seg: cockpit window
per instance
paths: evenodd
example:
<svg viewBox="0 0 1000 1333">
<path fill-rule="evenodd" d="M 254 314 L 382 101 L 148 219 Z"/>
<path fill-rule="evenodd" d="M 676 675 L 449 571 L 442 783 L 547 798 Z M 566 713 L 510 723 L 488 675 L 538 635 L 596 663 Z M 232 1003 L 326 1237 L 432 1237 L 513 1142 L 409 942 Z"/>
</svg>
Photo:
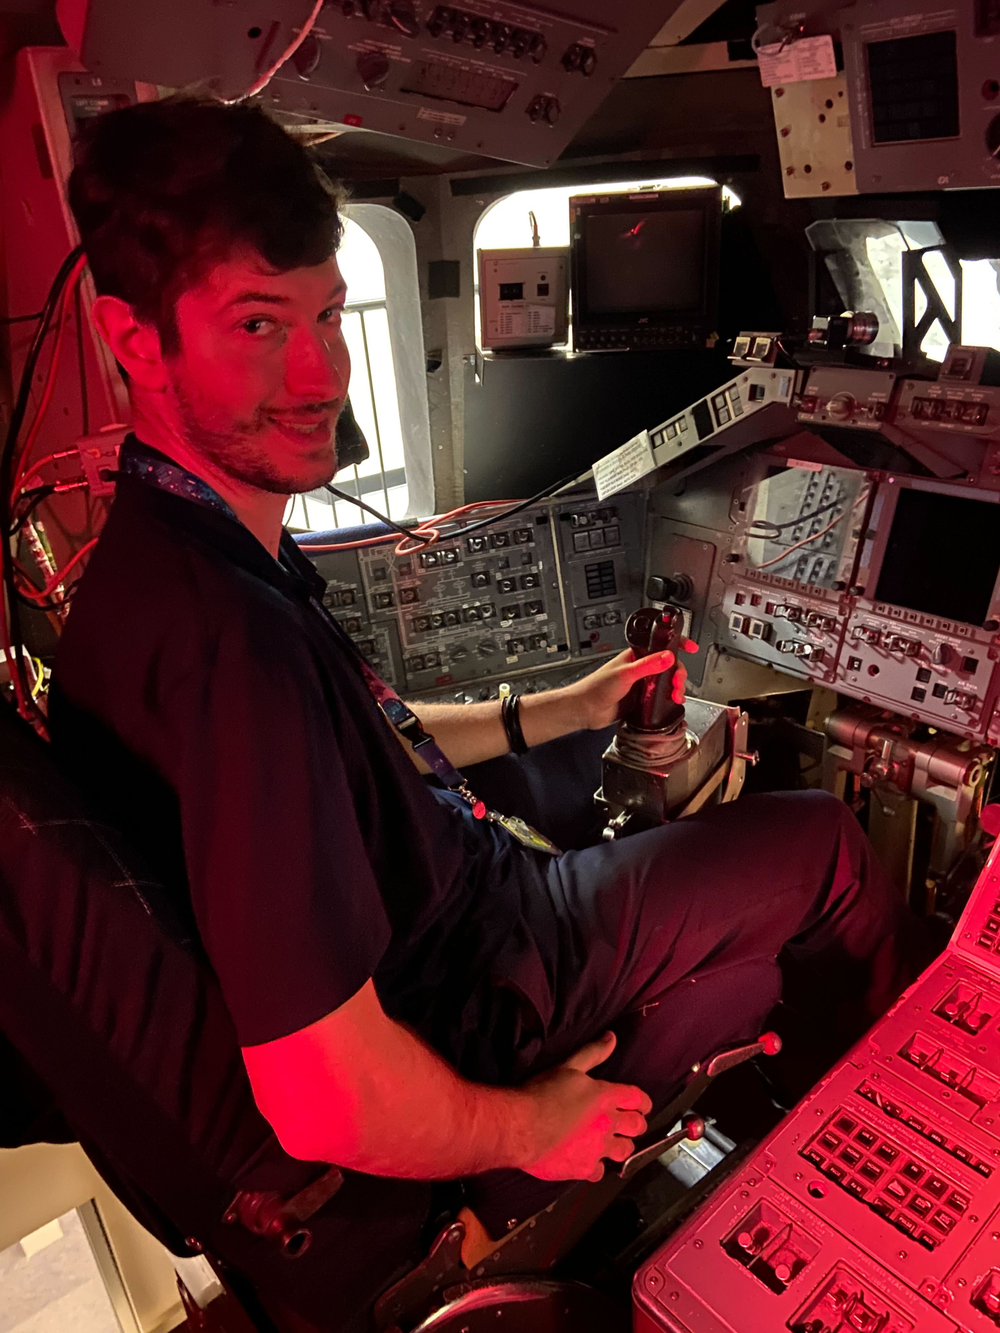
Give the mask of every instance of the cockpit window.
<svg viewBox="0 0 1000 1333">
<path fill-rule="evenodd" d="M 357 496 L 395 520 L 404 517 L 417 500 L 412 493 L 412 471 L 429 473 L 429 433 L 425 395 L 414 397 L 413 386 L 423 384 L 423 358 L 415 257 L 408 254 L 413 242 L 406 223 L 391 210 L 375 205 L 349 205 L 344 211 L 345 230 L 338 260 L 348 288 L 342 326 L 351 357 L 350 397 L 355 416 L 371 450 L 367 461 L 337 473 L 336 486 Z M 321 490 L 294 498 L 285 519 L 293 530 L 320 530 L 375 522 L 366 512 Z M 417 339 L 400 336 L 416 310 Z"/>
</svg>

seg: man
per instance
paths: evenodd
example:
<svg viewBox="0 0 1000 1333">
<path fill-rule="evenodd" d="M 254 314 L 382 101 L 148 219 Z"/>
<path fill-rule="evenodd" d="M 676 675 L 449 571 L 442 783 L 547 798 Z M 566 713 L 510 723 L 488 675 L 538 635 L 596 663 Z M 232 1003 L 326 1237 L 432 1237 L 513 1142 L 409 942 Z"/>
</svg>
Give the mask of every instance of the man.
<svg viewBox="0 0 1000 1333">
<path fill-rule="evenodd" d="M 624 841 L 551 856 L 522 847 L 452 792 L 430 787 L 372 699 L 373 680 L 317 602 L 323 585 L 281 528 L 287 496 L 317 487 L 336 474 L 335 421 L 348 389 L 349 363 L 339 323 L 345 294 L 335 255 L 340 230 L 335 197 L 299 147 L 258 109 L 178 99 L 114 111 L 87 126 L 70 193 L 98 293 L 93 318 L 128 379 L 136 436 L 123 449 L 118 495 L 59 645 L 52 709 L 53 736 L 187 904 L 232 1013 L 257 1101 L 289 1153 L 377 1175 L 467 1182 L 467 1194 L 494 1236 L 552 1195 L 545 1183 L 600 1178 L 605 1160 L 620 1161 L 689 1065 L 721 1044 L 754 1036 L 781 990 L 776 956 L 787 945 L 818 972 L 838 966 L 874 1018 L 906 980 L 904 910 L 846 807 L 819 793 L 756 797 Z M 668 654 L 635 662 L 626 652 L 578 684 L 523 699 L 520 722 L 528 746 L 612 723 L 633 682 L 672 663 Z M 449 759 L 460 767 L 508 753 L 508 736 L 495 704 L 415 707 Z"/>
</svg>

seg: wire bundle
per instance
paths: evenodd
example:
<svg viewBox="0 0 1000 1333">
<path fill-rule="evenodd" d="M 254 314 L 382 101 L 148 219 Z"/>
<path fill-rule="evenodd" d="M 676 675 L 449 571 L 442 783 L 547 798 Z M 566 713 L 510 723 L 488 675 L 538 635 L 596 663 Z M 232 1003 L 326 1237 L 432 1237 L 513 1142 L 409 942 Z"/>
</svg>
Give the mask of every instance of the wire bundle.
<svg viewBox="0 0 1000 1333">
<path fill-rule="evenodd" d="M 20 713 L 37 726 L 44 726 L 44 714 L 36 701 L 42 679 L 36 669 L 30 680 L 19 611 L 23 603 L 44 610 L 56 610 L 65 604 L 59 592 L 66 575 L 84 558 L 94 544 L 92 540 L 79 549 L 63 569 L 53 571 L 41 589 L 34 587 L 16 561 L 12 543 L 27 526 L 36 507 L 57 492 L 85 486 L 86 482 L 48 483 L 27 488 L 46 466 L 77 451 L 69 450 L 47 456 L 29 467 L 29 461 L 39 437 L 44 417 L 53 398 L 64 343 L 69 306 L 87 260 L 78 246 L 63 261 L 53 281 L 28 350 L 0 458 L 0 505 L 2 509 L 4 539 L 0 559 L 6 614 L 0 617 L 0 636 Z M 22 442 L 21 435 L 28 410 L 30 394 L 46 338 L 54 325 L 55 338 L 37 410 Z"/>
</svg>

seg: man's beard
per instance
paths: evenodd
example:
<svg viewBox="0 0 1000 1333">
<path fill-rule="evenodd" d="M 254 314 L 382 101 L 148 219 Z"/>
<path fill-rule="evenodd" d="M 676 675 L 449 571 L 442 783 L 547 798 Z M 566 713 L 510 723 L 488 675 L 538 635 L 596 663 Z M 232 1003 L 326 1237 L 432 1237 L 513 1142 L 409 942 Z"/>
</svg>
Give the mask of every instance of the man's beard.
<svg viewBox="0 0 1000 1333">
<path fill-rule="evenodd" d="M 311 491 L 332 480 L 337 471 L 336 446 L 330 458 L 307 477 L 293 476 L 280 470 L 259 442 L 270 423 L 264 407 L 257 408 L 252 420 L 246 421 L 230 418 L 189 394 L 180 380 L 172 377 L 171 388 L 180 421 L 188 441 L 194 449 L 230 478 L 245 485 L 271 493 L 286 495 Z"/>
</svg>

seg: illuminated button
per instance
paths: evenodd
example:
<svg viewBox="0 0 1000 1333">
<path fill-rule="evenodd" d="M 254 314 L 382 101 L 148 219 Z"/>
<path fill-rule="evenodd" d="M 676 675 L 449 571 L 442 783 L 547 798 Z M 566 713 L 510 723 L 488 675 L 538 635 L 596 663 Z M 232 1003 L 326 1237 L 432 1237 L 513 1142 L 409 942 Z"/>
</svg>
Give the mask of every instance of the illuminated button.
<svg viewBox="0 0 1000 1333">
<path fill-rule="evenodd" d="M 688 423 L 686 418 L 681 418 L 677 424 L 680 432 L 687 432 L 688 428 Z"/>
<path fill-rule="evenodd" d="M 720 407 L 717 412 L 719 426 L 721 426 L 729 423 L 731 419 L 730 411 L 725 407 Z"/>
<path fill-rule="evenodd" d="M 674 423 L 670 423 L 666 428 L 666 435 L 667 439 L 672 439 L 676 437 L 677 433 L 677 425 Z"/>
<path fill-rule="evenodd" d="M 734 612 L 730 614 L 728 625 L 731 632 L 736 633 L 742 632 L 747 618 L 742 614 L 738 612 Z"/>
<path fill-rule="evenodd" d="M 605 529 L 604 534 L 605 546 L 617 545 L 620 540 L 620 528 L 616 525 L 611 525 Z"/>
</svg>

